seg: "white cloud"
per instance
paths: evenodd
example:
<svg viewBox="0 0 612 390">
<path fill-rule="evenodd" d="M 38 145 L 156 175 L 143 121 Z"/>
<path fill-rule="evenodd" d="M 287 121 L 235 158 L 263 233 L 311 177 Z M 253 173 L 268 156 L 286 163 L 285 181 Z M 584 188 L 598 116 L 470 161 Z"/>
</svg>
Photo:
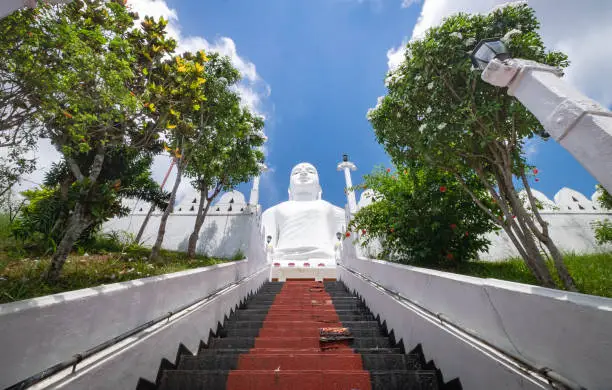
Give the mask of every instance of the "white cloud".
<svg viewBox="0 0 612 390">
<path fill-rule="evenodd" d="M 401 6 L 403 8 L 407 8 L 414 4 L 419 2 L 421 0 L 403 0 Z"/>
<path fill-rule="evenodd" d="M 534 9 L 541 24 L 540 32 L 546 47 L 553 50 L 561 50 L 569 56 L 572 65 L 566 70 L 566 79 L 583 93 L 607 107 L 612 106 L 612 78 L 607 76 L 612 74 L 612 46 L 608 42 L 612 32 L 612 1 L 586 0 L 578 2 L 568 1 L 560 2 L 544 0 L 532 0 L 527 3 Z M 442 19 L 458 12 L 479 13 L 488 13 L 495 7 L 507 2 L 507 0 L 424 0 L 420 15 L 412 32 L 411 40 L 421 38 L 427 29 L 440 23 Z M 387 53 L 389 69 L 393 69 L 403 57 L 406 37 L 400 46 L 390 49 Z"/>
<path fill-rule="evenodd" d="M 398 47 L 389 49 L 386 53 L 388 61 L 387 62 L 389 70 L 393 70 L 397 68 L 403 61 L 406 48 L 406 41 L 403 41 Z"/>
<path fill-rule="evenodd" d="M 236 89 L 240 94 L 244 104 L 257 114 L 265 117 L 265 112 L 262 106 L 262 100 L 270 94 L 271 88 L 257 73 L 255 64 L 239 55 L 235 42 L 229 37 L 218 37 L 215 41 L 211 42 L 200 36 L 185 36 L 182 31 L 177 12 L 175 9 L 169 7 L 165 0 L 128 0 L 128 6 L 138 13 L 141 18 L 147 15 L 157 18 L 164 16 L 168 21 L 168 33 L 178 41 L 177 52 L 204 50 L 208 52 L 217 52 L 222 55 L 230 57 L 232 63 L 241 74 L 243 78 L 242 82 Z"/>
</svg>

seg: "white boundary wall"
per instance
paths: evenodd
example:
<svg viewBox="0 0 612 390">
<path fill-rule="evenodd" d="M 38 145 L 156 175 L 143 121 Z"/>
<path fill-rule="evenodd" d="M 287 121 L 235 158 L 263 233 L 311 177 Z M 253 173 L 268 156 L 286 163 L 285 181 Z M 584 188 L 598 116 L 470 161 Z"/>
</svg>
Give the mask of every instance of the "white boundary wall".
<svg viewBox="0 0 612 390">
<path fill-rule="evenodd" d="M 258 227 L 258 215 L 253 214 L 249 222 L 250 227 L 248 240 L 251 244 L 245 260 L 169 274 L 63 293 L 0 305 L 0 388 L 11 385 L 53 365 L 71 358 L 75 355 L 193 301 L 206 296 L 221 288 L 264 269 L 265 278 L 258 279 L 261 284 L 269 274 L 266 256 L 262 243 L 263 238 Z M 214 308 L 215 320 L 222 321 L 242 296 L 229 302 L 224 300 Z M 206 339 L 209 334 L 203 323 L 197 336 Z M 176 349 L 180 340 L 172 339 Z M 158 363 L 162 356 L 156 356 Z"/>
<path fill-rule="evenodd" d="M 590 199 L 577 191 L 567 188 L 561 188 L 554 197 L 554 201 L 549 199 L 542 193 L 536 190 L 531 191 L 542 207 L 540 213 L 544 220 L 549 223 L 549 232 L 556 245 L 563 251 L 581 253 L 612 252 L 612 244 L 600 246 L 596 243 L 592 225 L 593 222 L 608 219 L 612 220 L 612 211 L 604 209 L 600 206 L 597 200 L 601 193 L 596 191 Z M 480 260 L 489 261 L 498 261 L 520 256 L 516 249 L 505 232 L 501 230 L 497 234 L 493 232 L 484 236 L 492 242 L 487 252 L 480 252 L 478 256 Z M 362 193 L 359 203 L 360 208 L 372 204 L 373 190 L 367 190 Z M 382 250 L 380 243 L 376 241 L 360 251 L 374 256 Z M 531 209 L 524 194 L 520 192 L 526 208 Z"/>
<path fill-rule="evenodd" d="M 612 359 L 612 299 L 550 289 L 493 279 L 484 279 L 356 257 L 353 247 L 347 239 L 343 253 L 343 265 L 360 273 L 388 289 L 405 297 L 434 313 L 441 314 L 454 323 L 478 336 L 501 350 L 520 357 L 538 367 L 547 367 L 589 389 L 609 389 L 612 382 L 610 366 Z M 461 357 L 458 347 L 441 344 L 437 328 L 416 323 L 413 315 L 394 304 L 395 300 L 388 295 L 381 297 L 352 274 L 340 267 L 338 273 L 340 279 L 363 295 L 373 312 L 388 322 L 389 329 L 393 329 L 398 340 L 402 338 L 407 351 L 421 342 L 428 359 L 434 359 L 445 375 L 445 379 L 460 378 L 465 389 L 519 388 L 520 381 L 505 384 L 499 381 L 493 386 L 494 375 L 502 375 L 499 370 L 489 371 L 478 365 L 481 359 L 470 361 L 470 354 Z"/>
<path fill-rule="evenodd" d="M 571 252 L 575 252 L 581 254 L 587 253 L 610 252 L 612 248 L 610 244 L 599 246 L 596 242 L 593 229 L 591 225 L 594 221 L 600 221 L 607 218 L 612 220 L 612 213 L 594 212 L 587 213 L 547 212 L 541 212 L 542 218 L 549 223 L 549 233 L 554 242 L 562 251 Z M 518 252 L 505 232 L 500 231 L 498 236 L 494 233 L 490 233 L 484 236 L 492 242 L 488 251 L 479 253 L 478 256 L 480 260 L 491 261 L 504 260 L 513 257 L 520 257 Z"/>
</svg>

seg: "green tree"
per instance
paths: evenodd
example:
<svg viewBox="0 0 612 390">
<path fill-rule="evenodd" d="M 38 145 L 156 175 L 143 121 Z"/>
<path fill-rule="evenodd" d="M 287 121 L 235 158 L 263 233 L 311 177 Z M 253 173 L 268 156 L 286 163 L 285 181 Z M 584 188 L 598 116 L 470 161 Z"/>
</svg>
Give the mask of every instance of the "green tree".
<svg viewBox="0 0 612 390">
<path fill-rule="evenodd" d="M 240 79 L 240 73 L 233 67 L 229 58 L 212 52 L 206 65 L 206 82 L 204 88 L 207 99 L 198 114 L 204 116 L 207 130 L 198 141 L 198 147 L 193 149 L 186 170 L 186 175 L 192 178 L 192 184 L 200 193 L 200 201 L 193 231 L 189 238 L 188 255 L 194 257 L 200 230 L 211 203 L 222 191 L 230 190 L 238 184 L 249 180 L 258 170 L 257 163 L 263 161 L 263 154 L 256 149 L 265 141 L 262 131 L 263 121 L 246 110 L 240 107 L 240 97 L 231 89 Z"/>
<path fill-rule="evenodd" d="M 262 130 L 264 123 L 262 119 L 250 113 L 247 109 L 241 108 L 236 104 L 232 108 L 225 119 L 217 124 L 211 132 L 211 136 L 205 146 L 192 156 L 192 160 L 187 170 L 187 175 L 193 177 L 192 184 L 200 193 L 200 201 L 193 231 L 190 236 L 188 246 L 188 255 L 194 258 L 200 231 L 212 201 L 223 191 L 227 191 L 241 183 L 246 182 L 259 173 L 264 157 L 260 149 L 265 140 Z"/>
<path fill-rule="evenodd" d="M 206 74 L 205 69 L 208 59 L 203 50 L 194 55 L 189 53 L 174 57 L 166 62 L 169 71 L 162 80 L 169 84 L 165 87 L 175 99 L 167 102 L 167 109 L 169 113 L 166 136 L 167 140 L 166 149 L 174 159 L 176 168 L 176 178 L 170 194 L 169 204 L 164 210 L 161 217 L 157 237 L 150 255 L 150 259 L 158 259 L 165 234 L 166 224 L 175 202 L 177 192 L 186 168 L 189 164 L 192 154 L 200 148 L 200 142 L 209 131 L 208 120 L 203 105 L 208 101 L 205 95 Z"/>
<path fill-rule="evenodd" d="M 29 73 L 30 83 L 37 83 L 40 87 L 37 70 L 30 66 L 33 57 L 29 50 L 22 50 L 22 46 L 37 38 L 34 34 L 40 31 L 28 31 L 28 26 L 34 22 L 36 15 L 35 11 L 29 11 L 16 14 L 10 18 L 0 19 L 0 34 L 3 38 L 0 42 L 0 52 L 6 60 L 0 61 L 0 151 L 5 155 L 0 162 L 0 196 L 8 192 L 13 185 L 18 182 L 22 175 L 32 172 L 35 168 L 35 159 L 27 157 L 27 153 L 35 148 L 38 135 L 36 128 L 36 113 L 37 105 L 31 102 L 33 88 L 22 82 L 14 73 L 15 67 L 21 67 L 23 73 Z"/>
<path fill-rule="evenodd" d="M 575 290 L 575 285 L 563 261 L 562 255 L 550 237 L 547 224 L 540 215 L 529 184 L 529 168 L 523 150 L 524 140 L 545 132 L 542 126 L 533 115 L 504 89 L 494 87 L 482 81 L 479 73 L 471 69 L 469 52 L 480 39 L 503 36 L 513 55 L 560 67 L 568 66 L 567 56 L 559 52 L 547 52 L 537 31 L 539 24 L 532 9 L 523 3 L 507 6 L 487 14 L 458 14 L 445 19 L 441 25 L 430 29 L 423 39 L 408 42 L 404 62 L 387 77 L 388 93 L 368 115 L 377 137 L 398 165 L 413 158 L 451 173 L 488 217 L 506 232 L 532 272 L 541 284 L 553 288 L 555 284 L 535 241 L 540 241 L 552 255 L 557 272 L 566 289 Z M 469 181 L 472 176 L 476 176 L 489 195 L 484 196 L 474 190 Z M 530 213 L 524 206 L 517 191 L 519 184 L 524 187 L 530 207 Z"/>
<path fill-rule="evenodd" d="M 103 180 L 102 172 L 110 154 L 122 148 L 145 151 L 155 146 L 161 130 L 165 129 L 169 116 L 168 95 L 152 76 L 172 69 L 163 67 L 162 59 L 174 50 L 176 42 L 165 37 L 166 20 L 161 19 L 157 22 L 145 17 L 141 30 L 133 27 L 138 16 L 125 8 L 124 1 L 76 0 L 66 5 L 54 6 L 44 4 L 35 10 L 17 12 L 8 17 L 8 23 L 13 26 L 11 40 L 20 44 L 7 47 L 15 54 L 12 58 L 5 51 L 0 54 L 9 61 L 8 71 L 28 92 L 27 103 L 34 106 L 42 137 L 48 138 L 61 154 L 65 163 L 75 180 L 70 185 L 70 191 L 60 191 L 60 195 L 76 194 L 55 252 L 47 276 L 50 281 L 58 279 L 66 257 L 81 234 L 99 218 L 91 204 L 101 205 L 93 200 L 113 192 L 117 183 Z M 35 18 L 23 20 L 19 16 L 33 11 Z M 25 29 L 13 27 L 22 22 L 27 22 Z M 157 105 L 164 107 L 166 111 L 157 109 Z"/>
<path fill-rule="evenodd" d="M 370 175 L 366 175 L 363 187 L 373 191 L 373 203 L 359 210 L 350 223 L 349 228 L 361 233 L 362 245 L 366 246 L 375 240 L 381 243 L 384 257 L 410 264 L 430 264 L 451 263 L 473 259 L 479 251 L 488 249 L 489 241 L 482 236 L 493 229 L 494 225 L 451 174 L 429 167 L 413 160 L 409 165 L 399 166 L 396 172 L 379 168 Z M 477 188 L 478 183 L 476 178 L 472 178 L 471 183 Z"/>
</svg>

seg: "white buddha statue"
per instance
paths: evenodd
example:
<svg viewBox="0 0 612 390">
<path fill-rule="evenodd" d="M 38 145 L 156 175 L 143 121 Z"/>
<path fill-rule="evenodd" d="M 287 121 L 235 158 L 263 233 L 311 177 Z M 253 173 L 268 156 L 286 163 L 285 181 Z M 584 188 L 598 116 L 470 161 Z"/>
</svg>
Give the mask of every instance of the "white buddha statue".
<svg viewBox="0 0 612 390">
<path fill-rule="evenodd" d="M 338 232 L 343 232 L 345 223 L 345 213 L 343 209 L 321 199 L 322 192 L 317 171 L 313 165 L 308 163 L 300 163 L 293 168 L 291 173 L 289 191 L 289 200 L 272 207 L 262 214 L 262 223 L 266 236 L 272 236 L 269 244 L 272 249 L 272 259 L 281 261 L 302 260 L 311 260 L 328 264 L 334 263 L 335 251 L 335 244 L 338 240 L 336 234 Z"/>
</svg>

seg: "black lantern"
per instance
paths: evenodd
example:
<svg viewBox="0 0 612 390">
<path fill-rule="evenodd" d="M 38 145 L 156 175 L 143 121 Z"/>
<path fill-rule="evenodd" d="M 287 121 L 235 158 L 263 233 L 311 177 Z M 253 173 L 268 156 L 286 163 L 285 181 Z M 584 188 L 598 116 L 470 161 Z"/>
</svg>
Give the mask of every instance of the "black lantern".
<svg viewBox="0 0 612 390">
<path fill-rule="evenodd" d="M 511 57 L 508 49 L 504 43 L 498 38 L 488 38 L 480 41 L 475 47 L 470 56 L 472 62 L 475 68 L 482 70 L 484 70 L 490 61 L 496 58 L 502 61 Z"/>
<path fill-rule="evenodd" d="M 266 242 L 269 244 L 271 242 L 272 238 L 271 234 L 270 236 L 269 234 L 266 238 Z"/>
<path fill-rule="evenodd" d="M 340 241 L 342 237 L 342 233 L 338 232 L 336 234 L 337 239 Z"/>
<path fill-rule="evenodd" d="M 347 154 L 343 154 L 342 161 L 344 162 L 348 162 L 348 156 Z"/>
</svg>

